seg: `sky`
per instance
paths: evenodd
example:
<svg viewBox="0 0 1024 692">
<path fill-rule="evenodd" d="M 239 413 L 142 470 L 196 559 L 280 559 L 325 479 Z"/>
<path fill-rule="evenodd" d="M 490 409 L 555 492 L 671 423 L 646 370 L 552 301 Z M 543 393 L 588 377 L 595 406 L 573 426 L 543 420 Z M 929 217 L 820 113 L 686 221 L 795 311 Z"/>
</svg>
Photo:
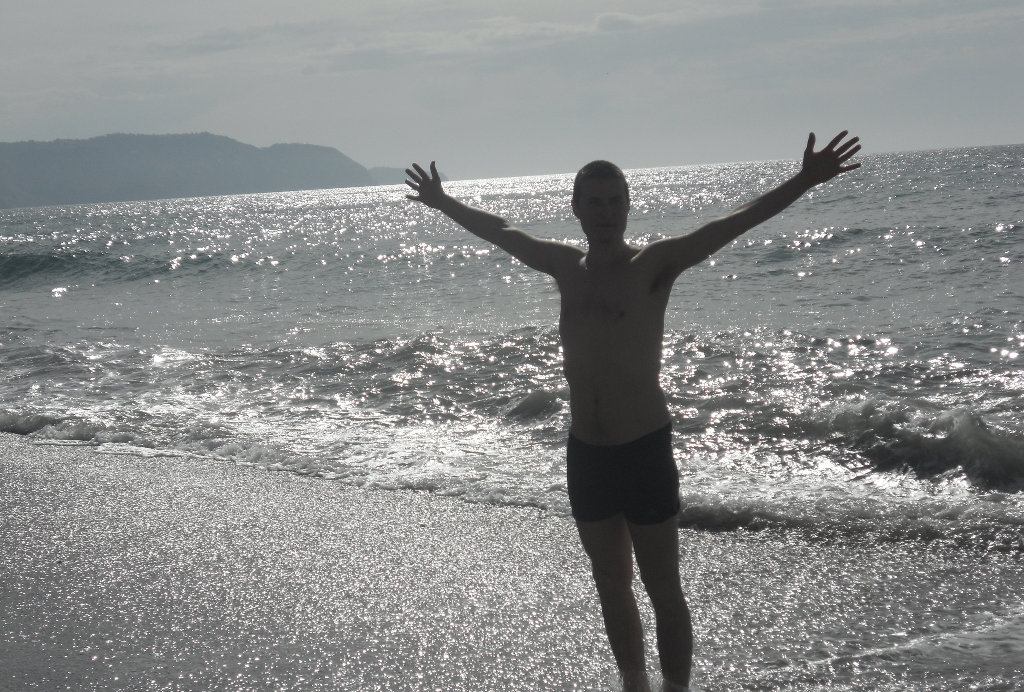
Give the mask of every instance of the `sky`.
<svg viewBox="0 0 1024 692">
<path fill-rule="evenodd" d="M 798 158 L 811 130 L 823 141 L 843 128 L 862 137 L 865 153 L 1024 142 L 1024 40 L 1024 3 L 1019 0 L 597 0 L 174 0 L 0 0 L 0 141 L 79 139 L 117 132 L 152 134 L 212 132 L 258 146 L 289 141 L 332 146 L 366 166 L 405 166 L 434 159 L 449 178 L 476 178 L 572 172 L 591 159 L 607 158 L 626 168 Z"/>
</svg>

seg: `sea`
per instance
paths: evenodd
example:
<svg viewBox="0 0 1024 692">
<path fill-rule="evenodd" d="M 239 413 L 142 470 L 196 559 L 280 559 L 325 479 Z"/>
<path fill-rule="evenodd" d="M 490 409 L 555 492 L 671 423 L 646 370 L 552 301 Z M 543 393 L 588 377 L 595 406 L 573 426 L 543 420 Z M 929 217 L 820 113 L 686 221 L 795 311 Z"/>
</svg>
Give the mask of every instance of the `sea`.
<svg viewBox="0 0 1024 692">
<path fill-rule="evenodd" d="M 438 213 L 405 198 L 405 186 L 372 187 L 0 210 L 0 431 L 24 435 L 36 443 L 88 445 L 169 465 L 185 455 L 401 494 L 426 492 L 487 506 L 524 506 L 568 522 L 564 452 L 569 413 L 557 329 L 559 297 L 555 283 L 457 227 Z M 673 417 L 684 531 L 879 548 L 992 566 L 1007 579 L 987 590 L 969 573 L 945 575 L 946 597 L 972 605 L 946 618 L 875 620 L 852 648 L 832 647 L 791 677 L 769 654 L 747 665 L 751 690 L 816 684 L 851 689 L 1024 689 L 1024 152 L 1024 145 L 863 154 L 861 168 L 814 190 L 784 212 L 679 276 L 666 316 L 662 379 Z M 761 161 L 628 170 L 632 201 L 627 237 L 637 246 L 697 229 L 796 172 L 795 161 Z M 530 234 L 585 247 L 569 205 L 572 174 L 446 182 L 450 194 L 505 217 Z M 725 670 L 727 656 L 704 653 L 706 666 Z M 893 589 L 915 589 L 901 574 L 892 574 Z"/>
</svg>

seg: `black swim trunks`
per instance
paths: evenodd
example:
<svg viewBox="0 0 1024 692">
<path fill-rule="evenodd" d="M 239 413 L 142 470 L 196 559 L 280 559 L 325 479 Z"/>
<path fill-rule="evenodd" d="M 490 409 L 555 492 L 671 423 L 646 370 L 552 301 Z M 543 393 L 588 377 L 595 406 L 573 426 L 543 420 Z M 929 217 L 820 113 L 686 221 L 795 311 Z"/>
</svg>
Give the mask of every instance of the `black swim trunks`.
<svg viewBox="0 0 1024 692">
<path fill-rule="evenodd" d="M 628 521 L 638 524 L 655 524 L 674 516 L 679 510 L 679 475 L 675 464 L 671 443 L 671 424 L 629 443 L 609 446 L 592 445 L 579 440 L 570 434 L 567 447 L 567 486 L 573 517 L 578 521 L 599 521 L 623 512 Z"/>
</svg>

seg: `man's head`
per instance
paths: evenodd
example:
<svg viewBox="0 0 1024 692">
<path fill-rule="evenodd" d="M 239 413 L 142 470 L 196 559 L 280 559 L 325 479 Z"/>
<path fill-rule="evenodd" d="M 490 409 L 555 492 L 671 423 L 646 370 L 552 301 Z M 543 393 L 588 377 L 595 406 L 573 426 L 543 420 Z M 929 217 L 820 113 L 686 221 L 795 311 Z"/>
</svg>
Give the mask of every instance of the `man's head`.
<svg viewBox="0 0 1024 692">
<path fill-rule="evenodd" d="M 582 184 L 589 180 L 616 180 L 621 182 L 628 203 L 629 197 L 629 187 L 623 172 L 617 165 L 605 160 L 595 160 L 582 167 L 575 176 L 572 200 L 573 206 L 579 203 Z"/>
<path fill-rule="evenodd" d="M 573 213 L 580 222 L 582 229 L 592 248 L 596 245 L 618 245 L 622 243 L 626 227 L 630 203 L 628 184 L 621 169 L 612 163 L 600 160 L 589 163 L 580 170 L 575 177 L 572 205 Z"/>
</svg>

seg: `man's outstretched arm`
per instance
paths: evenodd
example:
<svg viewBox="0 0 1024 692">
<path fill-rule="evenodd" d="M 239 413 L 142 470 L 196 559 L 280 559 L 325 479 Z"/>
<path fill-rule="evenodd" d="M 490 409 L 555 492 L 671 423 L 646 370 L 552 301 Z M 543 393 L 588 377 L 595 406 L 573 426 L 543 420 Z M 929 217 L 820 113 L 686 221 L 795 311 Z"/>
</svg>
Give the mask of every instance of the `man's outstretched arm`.
<svg viewBox="0 0 1024 692">
<path fill-rule="evenodd" d="M 848 131 L 842 131 L 820 152 L 814 152 L 815 134 L 809 135 L 800 172 L 774 189 L 741 206 L 726 216 L 710 222 L 689 235 L 665 239 L 651 244 L 643 251 L 657 261 L 663 261 L 667 266 L 663 269 L 674 277 L 687 268 L 702 261 L 747 231 L 781 212 L 813 187 L 846 172 L 860 167 L 860 163 L 847 163 L 861 148 L 857 136 L 844 141 Z"/>
<path fill-rule="evenodd" d="M 582 251 L 569 245 L 549 240 L 539 239 L 511 226 L 504 218 L 483 210 L 465 204 L 448 195 L 443 189 L 435 163 L 431 161 L 429 173 L 416 163 L 412 164 L 412 168 L 405 171 L 408 177 L 405 183 L 417 193 L 405 195 L 410 199 L 424 204 L 440 211 L 473 234 L 501 248 L 531 268 L 550 274 L 555 273 L 562 262 L 578 262 Z"/>
</svg>

